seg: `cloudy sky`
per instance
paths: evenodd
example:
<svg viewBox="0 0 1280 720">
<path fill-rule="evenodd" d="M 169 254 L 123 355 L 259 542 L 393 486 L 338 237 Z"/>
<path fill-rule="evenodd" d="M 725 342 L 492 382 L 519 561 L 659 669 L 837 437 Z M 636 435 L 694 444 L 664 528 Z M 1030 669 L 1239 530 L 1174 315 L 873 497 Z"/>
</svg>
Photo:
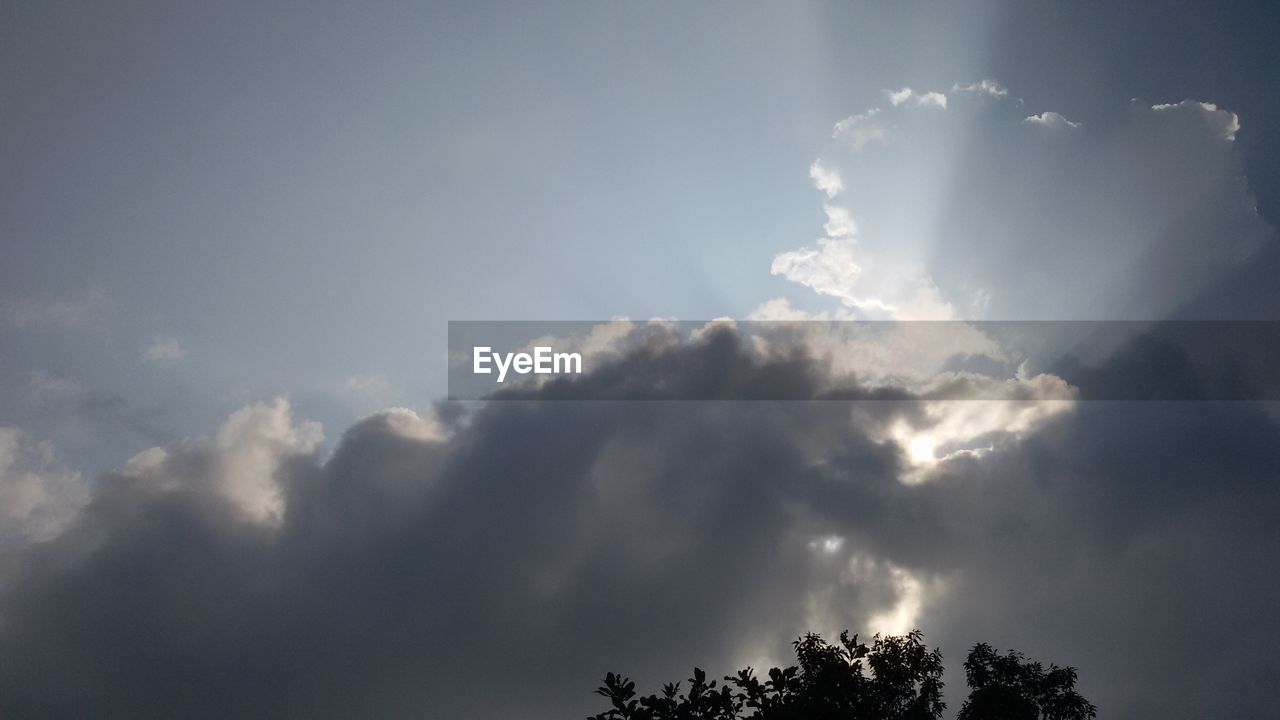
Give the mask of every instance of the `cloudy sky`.
<svg viewBox="0 0 1280 720">
<path fill-rule="evenodd" d="M 689 671 L 781 662 L 799 632 L 922 630 L 946 655 L 952 710 L 964 696 L 957 661 L 979 640 L 1081 668 L 1081 690 L 1111 719 L 1280 716 L 1280 669 L 1272 655 L 1280 597 L 1280 412 L 1269 402 L 1191 402 L 1201 379 L 1177 354 L 1122 342 L 1088 358 L 1111 388 L 1173 378 L 1183 402 L 1088 402 L 1051 362 L 993 380 L 957 374 L 957 355 L 1013 366 L 1015 358 L 964 320 L 1280 320 L 1280 85 L 1280 10 L 1261 2 L 1119 8 L 1109 3 L 275 3 L 8 3 L 0 14 L 0 711 L 6 717 L 579 717 L 599 709 L 590 692 L 606 670 L 624 670 L 651 687 Z M 446 402 L 448 320 L 606 320 L 637 320 L 572 402 L 541 402 L 552 390 L 528 389 L 522 402 Z M 951 336 L 898 334 L 883 352 L 799 332 L 755 344 L 723 322 L 694 339 L 653 345 L 650 320 L 948 320 Z M 589 402 L 592 393 L 659 379 L 701 402 Z M 781 387 L 789 402 L 739 402 Z M 837 386 L 848 400 L 810 403 Z M 704 367 L 732 368 L 710 385 Z"/>
</svg>

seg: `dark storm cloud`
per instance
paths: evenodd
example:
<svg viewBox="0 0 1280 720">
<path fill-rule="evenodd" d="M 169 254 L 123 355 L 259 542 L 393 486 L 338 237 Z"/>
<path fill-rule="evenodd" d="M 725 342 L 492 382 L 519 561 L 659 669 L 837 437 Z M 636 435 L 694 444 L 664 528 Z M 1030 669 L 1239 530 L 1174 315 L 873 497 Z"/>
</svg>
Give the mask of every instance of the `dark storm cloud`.
<svg viewBox="0 0 1280 720">
<path fill-rule="evenodd" d="M 530 402 L 487 403 L 468 415 L 448 407 L 443 426 L 399 409 L 370 417 L 347 430 L 332 457 L 320 463 L 278 405 L 242 411 L 212 441 L 185 441 L 104 478 L 80 518 L 57 540 L 7 551 L 0 600 L 0 708 L 7 717 L 575 717 L 596 708 L 589 691 L 606 669 L 625 669 L 649 683 L 681 676 L 694 662 L 717 671 L 785 652 L 785 642 L 805 629 L 861 628 L 907 598 L 911 577 L 923 603 L 918 622 L 952 659 L 983 638 L 1082 668 L 1084 690 L 1112 717 L 1267 716 L 1277 707 L 1266 638 L 1274 637 L 1276 472 L 1280 462 L 1275 426 L 1250 404 L 1087 403 L 1029 432 L 997 439 L 988 454 L 958 456 L 932 467 L 923 482 L 904 483 L 909 457 L 882 433 L 900 419 L 923 422 L 919 404 L 874 402 Z M 707 362 L 737 368 L 704 394 L 734 396 L 736 383 L 812 383 L 822 371 L 803 360 L 768 367 L 744 352 L 725 331 L 697 343 L 627 357 L 612 371 L 641 376 L 659 366 L 677 383 L 705 384 Z M 266 522 L 225 492 L 225 474 L 270 466 L 284 491 L 284 514 Z M 604 389 L 627 379 L 600 377 Z"/>
<path fill-rule="evenodd" d="M 1275 668 L 1268 645 L 1280 628 L 1270 609 L 1280 597 L 1274 578 L 1280 542 L 1273 527 L 1280 500 L 1275 483 L 1280 466 L 1275 427 L 1261 406 L 1244 403 L 1155 403 L 1085 403 L 1074 418 L 1026 440 L 1017 452 L 995 457 L 985 466 L 959 466 L 936 480 L 939 491 L 949 497 L 947 519 L 957 528 L 954 593 L 932 619 L 942 631 L 937 640 L 954 645 L 984 637 L 1036 653 L 1066 657 L 1084 666 L 1087 685 L 1111 717 L 1269 717 L 1276 713 Z"/>
</svg>

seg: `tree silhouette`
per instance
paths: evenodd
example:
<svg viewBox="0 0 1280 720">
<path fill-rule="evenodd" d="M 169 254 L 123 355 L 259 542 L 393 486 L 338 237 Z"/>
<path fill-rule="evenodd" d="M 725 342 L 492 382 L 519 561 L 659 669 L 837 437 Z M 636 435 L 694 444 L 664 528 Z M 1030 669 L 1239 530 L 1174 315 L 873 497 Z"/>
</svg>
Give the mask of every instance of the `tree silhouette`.
<svg viewBox="0 0 1280 720">
<path fill-rule="evenodd" d="M 874 636 L 870 646 L 843 632 L 837 645 L 829 643 L 813 632 L 793 642 L 798 665 L 769 671 L 767 679 L 758 678 L 750 667 L 717 681 L 708 679 L 703 669 L 695 668 L 684 692 L 680 683 L 666 683 L 661 693 L 640 697 L 629 678 L 610 672 L 596 693 L 608 698 L 611 708 L 587 720 L 937 720 L 946 706 L 942 699 L 942 653 L 925 645 L 919 630 L 900 636 Z M 972 692 L 960 711 L 959 720 L 1084 720 L 1095 717 L 1097 710 L 1074 690 L 1076 670 L 1026 661 L 1020 653 L 996 654 L 989 645 L 979 644 L 971 651 L 964 665 Z"/>
<path fill-rule="evenodd" d="M 1096 708 L 1073 689 L 1078 675 L 1074 668 L 1051 665 L 1047 671 L 1039 662 L 1027 662 L 1020 653 L 1012 651 L 1000 656 L 987 643 L 980 643 L 970 652 L 964 665 L 971 693 L 958 714 L 957 720 L 1083 720 L 1096 717 Z"/>
</svg>

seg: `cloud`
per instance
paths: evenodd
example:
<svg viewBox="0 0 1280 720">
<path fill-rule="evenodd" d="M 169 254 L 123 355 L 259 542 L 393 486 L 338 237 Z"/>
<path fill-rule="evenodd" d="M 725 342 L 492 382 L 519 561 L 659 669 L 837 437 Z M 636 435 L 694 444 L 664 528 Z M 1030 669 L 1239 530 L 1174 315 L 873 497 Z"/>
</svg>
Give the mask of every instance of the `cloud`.
<svg viewBox="0 0 1280 720">
<path fill-rule="evenodd" d="M 831 315 L 825 311 L 813 313 L 793 306 L 787 298 L 775 298 L 762 303 L 750 312 L 747 317 L 747 321 L 766 322 L 783 322 L 812 320 L 817 321 L 828 321 L 832 319 Z"/>
<path fill-rule="evenodd" d="M 323 439 L 323 429 L 319 423 L 308 421 L 294 422 L 291 404 L 282 397 L 268 403 L 256 403 L 237 410 L 219 427 L 214 437 L 188 439 L 172 445 L 149 448 L 136 454 L 125 463 L 126 474 L 155 488 L 176 489 L 190 484 L 189 474 L 194 474 L 203 491 L 217 496 L 239 511 L 245 520 L 268 527 L 277 525 L 285 513 L 285 490 L 281 484 L 281 470 L 291 462 L 313 456 Z"/>
<path fill-rule="evenodd" d="M 98 482 L 92 500 L 59 535 L 10 555 L 0 582 L 0 692 L 14 717 L 94 714 L 99 717 L 409 716 L 559 718 L 596 709 L 589 691 L 605 669 L 626 669 L 648 683 L 677 676 L 694 663 L 721 669 L 758 658 L 781 659 L 788 640 L 806 629 L 899 629 L 918 624 L 954 659 L 976 640 L 990 640 L 1082 667 L 1084 690 L 1116 717 L 1176 716 L 1221 700 L 1219 680 L 1240 669 L 1265 666 L 1275 629 L 1265 571 L 1280 546 L 1266 531 L 1280 505 L 1268 468 L 1280 466 L 1276 426 L 1248 404 L 1086 404 L 1051 413 L 1053 390 L 1026 382 L 1003 402 L 945 401 L 972 392 L 944 374 L 931 399 L 899 389 L 899 402 L 495 402 L 426 416 L 404 408 L 373 414 L 347 430 L 329 458 L 317 456 L 320 427 L 297 419 L 283 399 L 234 412 L 212 439 L 193 439 L 147 450 Z M 588 393 L 657 376 L 713 399 L 781 384 L 818 393 L 831 381 L 829 366 L 778 347 L 759 355 L 723 322 L 691 343 L 636 346 L 583 380 Z M 1277 698 L 1261 681 L 1231 694 L 1232 713 L 1254 717 Z M 1205 646 L 1166 632 L 1185 626 L 1232 642 Z M 559 397 L 547 386 L 525 390 L 529 400 Z"/>
<path fill-rule="evenodd" d="M 261 403 L 243 408 L 233 413 L 219 429 L 214 441 L 220 458 L 219 483 L 225 495 L 254 519 L 260 521 L 276 521 L 283 515 L 283 492 L 277 476 L 283 464 L 294 458 L 307 456 L 314 452 L 323 438 L 323 430 L 319 423 L 309 421 L 294 425 L 290 404 L 284 398 L 277 398 L 271 403 Z"/>
<path fill-rule="evenodd" d="M 902 88 L 901 90 L 895 91 L 885 91 L 889 98 L 891 105 L 896 107 L 911 99 L 913 92 L 910 88 Z"/>
<path fill-rule="evenodd" d="M 57 459 L 52 445 L 46 441 L 36 441 L 20 427 L 0 426 L 0 548 L 17 543 L 37 542 L 57 536 L 69 524 L 88 497 L 88 491 L 79 474 L 63 466 Z"/>
<path fill-rule="evenodd" d="M 73 396 L 82 392 L 79 384 L 73 380 L 46 372 L 42 370 L 35 370 L 28 375 L 28 385 L 38 394 L 42 396 Z"/>
<path fill-rule="evenodd" d="M 387 403 L 393 400 L 396 395 L 392 382 L 385 376 L 381 374 L 357 374 L 348 377 L 342 384 L 342 390 L 361 406 L 366 404 L 372 407 L 385 407 Z"/>
<path fill-rule="evenodd" d="M 155 336 L 150 343 L 143 349 L 143 358 L 153 362 L 169 362 L 183 359 L 187 353 L 177 338 L 170 336 Z"/>
<path fill-rule="evenodd" d="M 857 226 L 847 209 L 838 206 L 824 205 L 828 220 L 824 226 L 824 230 L 829 238 L 854 238 L 857 233 Z"/>
<path fill-rule="evenodd" d="M 873 318 L 1103 319 L 1168 319 L 1188 310 L 1221 278 L 1239 269 L 1275 243 L 1275 229 L 1259 215 L 1233 143 L 1241 127 L 1238 115 L 1211 103 L 1191 100 L 1153 105 L 1135 100 L 1128 116 L 1089 128 L 1051 109 L 1029 114 L 1022 100 L 988 80 L 951 89 L 946 113 L 932 111 L 943 104 L 909 88 L 888 92 L 889 105 L 846 117 L 834 126 L 832 144 L 813 165 L 840 179 L 840 194 L 824 193 L 825 236 L 810 245 L 777 253 L 772 272 L 838 301 L 857 315 Z M 1196 305 L 1198 316 L 1229 317 L 1226 307 L 1210 308 Z"/>
<path fill-rule="evenodd" d="M 809 172 L 810 177 L 813 181 L 816 188 L 824 192 L 828 198 L 832 198 L 839 194 L 843 188 L 843 184 L 838 172 L 823 167 L 819 161 L 815 161 L 810 167 Z"/>
<path fill-rule="evenodd" d="M 907 278 L 905 287 L 901 284 L 905 278 L 876 276 L 869 282 L 862 282 L 866 254 L 860 251 L 853 239 L 857 232 L 857 225 L 849 213 L 842 208 L 828 207 L 828 221 L 824 228 L 830 236 L 818 240 L 815 245 L 775 255 L 770 272 L 807 287 L 818 293 L 839 299 L 845 306 L 861 312 L 865 317 L 904 320 L 948 320 L 957 317 L 955 310 L 943 297 L 928 277 Z M 892 285 L 884 284 L 886 278 Z"/>
<path fill-rule="evenodd" d="M 1057 112 L 1047 111 L 1037 115 L 1032 115 L 1024 118 L 1023 122 L 1029 124 L 1049 129 L 1066 130 L 1081 128 L 1081 123 L 1070 121 Z"/>
<path fill-rule="evenodd" d="M 1234 141 L 1241 127 L 1238 116 L 1232 112 L 1219 109 L 1217 104 L 1187 100 L 1172 104 L 1155 104 L 1151 108 L 1155 113 L 1188 115 L 1203 121 L 1214 134 L 1227 141 Z"/>
<path fill-rule="evenodd" d="M 772 262 L 771 272 L 808 287 L 822 294 L 835 297 L 850 305 L 856 306 L 863 303 L 852 291 L 857 279 L 862 273 L 862 268 L 855 259 L 854 245 L 850 242 L 831 239 L 821 239 L 816 245 L 778 254 Z"/>
<path fill-rule="evenodd" d="M 887 128 L 879 122 L 880 109 L 876 108 L 861 114 L 850 116 L 835 124 L 832 134 L 832 138 L 845 144 L 856 152 L 861 150 L 870 143 L 884 143 L 888 135 Z"/>
<path fill-rule="evenodd" d="M 794 516 L 811 502 L 780 479 L 802 476 L 813 463 L 834 453 L 864 452 L 863 467 L 881 482 L 897 487 L 898 452 L 868 438 L 864 429 L 883 426 L 899 413 L 880 412 L 852 421 L 844 404 L 791 407 L 769 404 L 739 409 L 708 405 L 492 403 L 451 427 L 401 408 L 368 417 L 347 431 L 329 460 L 314 456 L 319 428 L 293 420 L 288 403 L 279 400 L 236 411 L 214 436 L 147 450 L 105 479 L 73 528 L 24 555 L 0 594 L 0 687 L 15 713 L 69 714 L 91 706 L 102 717 L 173 712 L 194 716 L 273 715 L 287 710 L 319 717 L 422 712 L 471 717 L 558 717 L 591 709 L 588 689 L 601 669 L 622 663 L 664 674 L 690 662 L 735 657 L 746 638 L 760 639 L 754 616 L 775 619 L 765 633 L 780 645 L 812 619 L 817 595 L 864 621 L 882 617 L 887 630 L 920 602 L 913 590 L 902 607 L 899 595 L 929 574 L 891 560 L 861 558 L 827 587 L 825 574 L 857 548 L 815 559 L 806 544 L 830 522 Z M 676 359 L 674 382 L 706 382 L 696 367 L 742 351 L 711 336 L 700 344 L 619 359 L 627 373 L 664 358 Z M 754 388 L 766 369 L 742 354 L 733 384 Z M 105 662 L 127 641 L 131 663 Z M 790 382 L 805 382 L 818 371 L 796 366 Z M 478 682 L 497 682 L 504 693 L 480 693 Z M 77 676 L 75 693 L 51 691 Z"/>
<path fill-rule="evenodd" d="M 13 327 L 23 329 L 48 328 L 72 328 L 81 325 L 90 315 L 105 303 L 105 296 L 96 292 L 87 295 L 84 299 L 76 301 L 39 296 L 14 298 L 0 302 L 0 322 Z"/>
<path fill-rule="evenodd" d="M 947 105 L 947 96 L 943 93 L 932 91 L 919 94 L 907 86 L 897 91 L 885 90 L 892 106 L 897 107 L 909 104 L 917 107 L 945 109 Z"/>
<path fill-rule="evenodd" d="M 990 96 L 997 99 L 1006 97 L 1008 94 L 1008 90 L 998 82 L 990 79 L 984 79 L 980 81 L 963 86 L 957 83 L 952 88 L 951 93 L 972 93 Z"/>
<path fill-rule="evenodd" d="M 0 500 L 15 542 L 0 551 L 0 696 L 12 717 L 571 717 L 599 709 L 590 691 L 605 670 L 624 669 L 647 685 L 681 676 L 693 664 L 718 670 L 781 657 L 801 631 L 924 629 L 952 660 L 950 688 L 961 687 L 954 660 L 979 639 L 1082 668 L 1082 690 L 1113 718 L 1266 716 L 1280 699 L 1267 675 L 1280 622 L 1274 612 L 1280 433 L 1266 409 L 1249 403 L 1081 403 L 1060 376 L 1042 374 L 995 380 L 954 369 L 956 357 L 1010 362 L 986 335 L 961 322 L 922 343 L 919 324 L 899 324 L 887 336 L 819 338 L 802 330 L 749 342 L 732 321 L 713 323 L 685 342 L 663 321 L 608 323 L 574 341 L 600 363 L 572 387 L 552 383 L 507 391 L 514 400 L 376 412 L 347 429 L 326 458 L 319 424 L 300 419 L 283 398 L 236 410 L 211 437 L 169 442 L 141 451 L 87 489 L 21 430 L 0 432 Z M 995 314 L 1124 310 L 1131 294 L 1148 313 L 1172 313 L 1215 272 L 1243 261 L 1269 229 L 1253 209 L 1230 142 L 1236 131 L 1216 107 L 1138 105 L 1119 127 L 1044 133 L 998 84 L 954 88 L 945 114 L 907 102 L 838 123 L 835 145 L 815 179 L 828 204 L 822 239 L 776 256 L 772 270 L 837 302 L 824 313 L 800 312 L 784 297 L 760 305 L 758 318 L 954 317 L 976 306 Z M 1089 381 L 1130 382 L 1136 346 L 1123 346 Z M 655 390 L 651 402 L 572 401 L 633 395 L 637 387 Z"/>
</svg>

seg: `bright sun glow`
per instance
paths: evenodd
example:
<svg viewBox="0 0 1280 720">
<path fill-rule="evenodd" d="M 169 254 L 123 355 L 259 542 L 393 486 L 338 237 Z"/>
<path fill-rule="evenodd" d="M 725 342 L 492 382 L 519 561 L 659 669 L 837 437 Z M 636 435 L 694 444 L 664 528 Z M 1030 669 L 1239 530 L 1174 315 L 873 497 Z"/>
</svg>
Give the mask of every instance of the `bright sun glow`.
<svg viewBox="0 0 1280 720">
<path fill-rule="evenodd" d="M 931 437 L 925 434 L 919 434 L 909 440 L 907 444 L 908 454 L 912 462 L 918 465 L 930 464 L 936 461 L 935 452 L 936 443 Z"/>
</svg>

